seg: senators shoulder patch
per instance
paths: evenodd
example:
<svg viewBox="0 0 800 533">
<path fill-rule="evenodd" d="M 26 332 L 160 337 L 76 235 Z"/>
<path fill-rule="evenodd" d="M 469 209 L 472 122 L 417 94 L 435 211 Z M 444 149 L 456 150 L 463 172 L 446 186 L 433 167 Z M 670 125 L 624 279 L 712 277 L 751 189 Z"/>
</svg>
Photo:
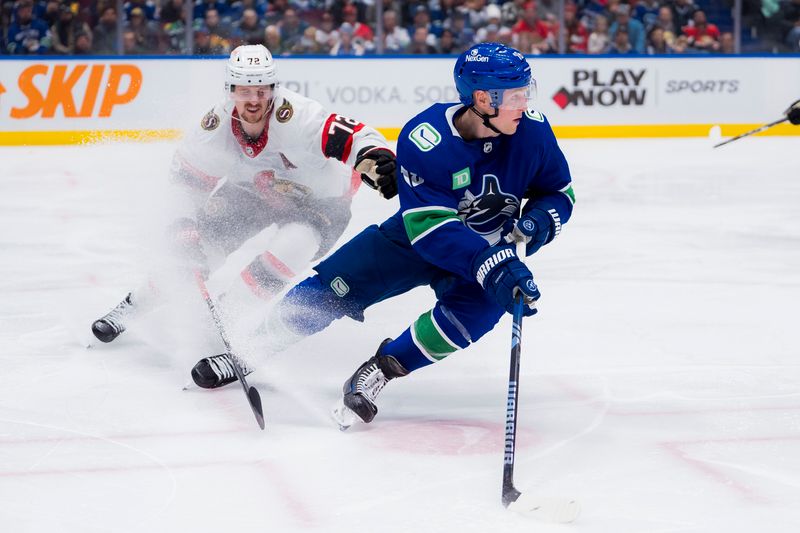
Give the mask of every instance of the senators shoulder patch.
<svg viewBox="0 0 800 533">
<path fill-rule="evenodd" d="M 219 126 L 220 122 L 220 117 L 216 114 L 215 114 L 213 109 L 205 115 L 201 121 L 201 126 L 203 130 L 211 131 L 215 129 Z"/>
<path fill-rule="evenodd" d="M 278 108 L 276 112 L 276 118 L 278 122 L 282 123 L 286 123 L 292 118 L 293 114 L 293 108 L 290 102 L 284 98 L 282 104 Z"/>
</svg>

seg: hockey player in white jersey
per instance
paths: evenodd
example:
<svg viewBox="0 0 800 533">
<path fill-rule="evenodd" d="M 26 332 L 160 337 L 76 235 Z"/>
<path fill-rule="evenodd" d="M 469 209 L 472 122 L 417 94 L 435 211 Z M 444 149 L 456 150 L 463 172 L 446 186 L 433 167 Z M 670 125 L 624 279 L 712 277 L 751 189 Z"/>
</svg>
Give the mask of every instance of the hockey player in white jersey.
<svg viewBox="0 0 800 533">
<path fill-rule="evenodd" d="M 275 223 L 280 227 L 263 251 L 255 257 L 226 292 L 222 302 L 223 308 L 241 307 L 273 296 L 314 259 L 325 254 L 344 230 L 350 218 L 351 198 L 362 181 L 388 199 L 396 195 L 395 157 L 381 133 L 355 120 L 327 112 L 318 102 L 280 86 L 274 62 L 269 50 L 260 44 L 236 47 L 227 62 L 225 82 L 226 98 L 206 114 L 174 154 L 170 178 L 183 190 L 187 208 L 170 227 L 168 237 L 189 268 L 203 270 L 206 275 L 250 238 Z M 151 308 L 154 297 L 151 283 L 128 294 L 115 308 L 92 324 L 92 332 L 100 341 L 111 342 L 125 330 L 126 319 L 132 312 Z M 353 168 L 371 168 L 370 177 Z M 216 368 L 224 374 L 230 368 Z"/>
</svg>

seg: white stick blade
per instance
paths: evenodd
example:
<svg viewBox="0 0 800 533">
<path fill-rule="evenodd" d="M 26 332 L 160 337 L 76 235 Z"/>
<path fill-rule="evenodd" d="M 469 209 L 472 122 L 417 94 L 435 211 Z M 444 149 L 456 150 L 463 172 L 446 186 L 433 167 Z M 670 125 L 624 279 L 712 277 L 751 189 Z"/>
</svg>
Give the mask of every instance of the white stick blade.
<svg viewBox="0 0 800 533">
<path fill-rule="evenodd" d="M 523 493 L 516 501 L 508 505 L 508 509 L 517 513 L 551 523 L 569 523 L 574 521 L 580 515 L 580 504 L 575 500 L 565 498 L 545 497 L 536 496 Z"/>
</svg>

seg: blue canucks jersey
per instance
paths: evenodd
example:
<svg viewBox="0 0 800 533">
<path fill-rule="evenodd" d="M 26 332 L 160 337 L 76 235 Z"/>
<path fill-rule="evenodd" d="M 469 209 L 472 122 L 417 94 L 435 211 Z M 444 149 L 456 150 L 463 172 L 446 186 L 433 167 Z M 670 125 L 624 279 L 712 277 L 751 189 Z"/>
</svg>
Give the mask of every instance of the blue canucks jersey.
<svg viewBox="0 0 800 533">
<path fill-rule="evenodd" d="M 425 261 L 471 280 L 473 258 L 488 247 L 499 243 L 519 216 L 522 198 L 528 199 L 521 212 L 537 208 L 549 213 L 555 223 L 551 241 L 571 216 L 574 200 L 569 169 L 549 124 L 541 113 L 531 110 L 525 113 L 515 134 L 467 141 L 460 136 L 454 125 L 454 117 L 466 109 L 460 104 L 434 104 L 408 122 L 400 133 L 397 150 L 400 210 L 381 227 L 397 242 L 406 242 Z"/>
</svg>

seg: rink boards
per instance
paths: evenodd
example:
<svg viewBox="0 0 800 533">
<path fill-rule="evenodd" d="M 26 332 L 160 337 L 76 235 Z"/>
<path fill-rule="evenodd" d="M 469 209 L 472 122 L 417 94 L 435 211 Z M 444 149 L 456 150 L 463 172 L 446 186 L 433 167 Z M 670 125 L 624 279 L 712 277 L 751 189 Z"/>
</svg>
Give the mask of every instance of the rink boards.
<svg viewBox="0 0 800 533">
<path fill-rule="evenodd" d="M 606 56 L 589 58 L 559 57 L 529 57 L 538 86 L 537 109 L 546 115 L 560 138 L 667 137 L 707 136 L 713 125 L 719 125 L 723 136 L 735 135 L 780 118 L 787 106 L 800 97 L 800 56 L 736 57 L 674 57 L 623 58 Z M 197 121 L 223 95 L 224 59 L 128 57 L 124 58 L 0 60 L 0 145 L 72 144 L 112 138 L 151 140 L 181 137 L 183 129 Z M 278 58 L 278 74 L 284 85 L 321 102 L 328 110 L 356 118 L 379 128 L 389 139 L 396 139 L 402 125 L 411 117 L 434 102 L 458 100 L 452 81 L 453 58 L 423 58 L 415 57 L 338 59 L 318 58 Z M 766 132 L 775 135 L 799 135 L 800 127 L 782 124 Z"/>
</svg>

